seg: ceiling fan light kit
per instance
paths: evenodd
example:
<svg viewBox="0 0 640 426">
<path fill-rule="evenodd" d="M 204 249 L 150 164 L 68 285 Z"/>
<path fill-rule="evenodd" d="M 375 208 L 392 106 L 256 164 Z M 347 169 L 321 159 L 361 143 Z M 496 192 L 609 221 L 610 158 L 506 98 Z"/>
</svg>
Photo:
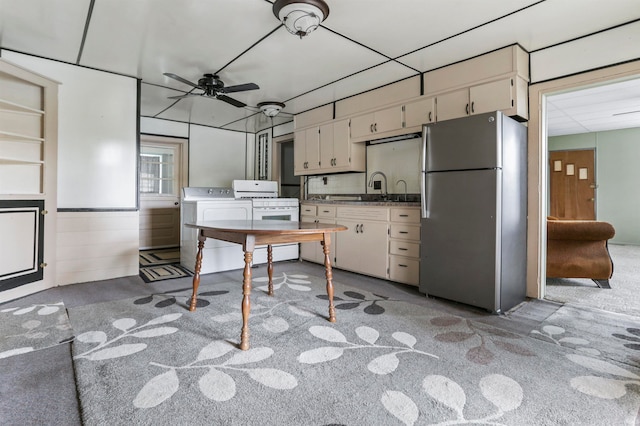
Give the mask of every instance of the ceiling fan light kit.
<svg viewBox="0 0 640 426">
<path fill-rule="evenodd" d="M 289 32 L 302 38 L 315 30 L 326 18 L 329 14 L 329 6 L 322 0 L 276 0 L 273 5 L 273 13 L 283 24 Z"/>
<path fill-rule="evenodd" d="M 264 114 L 268 117 L 274 117 L 284 108 L 285 104 L 280 102 L 274 102 L 271 101 L 267 102 L 262 102 L 257 105 Z"/>
</svg>

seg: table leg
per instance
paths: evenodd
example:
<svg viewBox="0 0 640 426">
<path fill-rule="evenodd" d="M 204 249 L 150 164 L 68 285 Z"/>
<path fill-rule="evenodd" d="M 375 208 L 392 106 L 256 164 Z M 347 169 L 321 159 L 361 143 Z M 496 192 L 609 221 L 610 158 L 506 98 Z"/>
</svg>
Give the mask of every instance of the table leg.
<svg viewBox="0 0 640 426">
<path fill-rule="evenodd" d="M 269 296 L 273 296 L 273 262 L 272 249 L 272 245 L 268 245 L 267 248 L 267 256 L 268 286 L 268 294 Z"/>
<path fill-rule="evenodd" d="M 250 312 L 250 304 L 251 282 L 252 277 L 251 266 L 253 251 L 245 251 L 244 257 L 245 261 L 245 265 L 243 273 L 243 289 L 242 312 L 243 324 L 241 332 L 241 338 L 240 349 L 245 350 L 249 349 L 249 330 L 248 323 Z"/>
<path fill-rule="evenodd" d="M 202 263 L 202 252 L 205 242 L 205 238 L 200 236 L 198 239 L 198 250 L 196 256 L 196 261 L 194 269 L 194 275 L 192 284 L 193 288 L 192 294 L 190 302 L 189 311 L 195 311 L 197 302 L 197 291 L 199 286 L 200 280 L 200 274 Z"/>
<path fill-rule="evenodd" d="M 323 247 L 326 282 L 326 288 L 327 294 L 329 301 L 329 322 L 336 322 L 335 309 L 333 302 L 334 290 L 332 280 L 332 270 L 330 258 L 330 234 L 325 232 L 324 236 L 323 241 L 320 242 Z"/>
</svg>

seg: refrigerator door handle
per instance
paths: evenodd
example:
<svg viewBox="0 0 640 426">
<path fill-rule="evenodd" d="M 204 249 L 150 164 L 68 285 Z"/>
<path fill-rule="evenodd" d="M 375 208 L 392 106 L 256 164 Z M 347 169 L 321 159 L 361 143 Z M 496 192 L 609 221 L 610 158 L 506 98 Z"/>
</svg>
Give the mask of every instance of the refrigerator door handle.
<svg viewBox="0 0 640 426">
<path fill-rule="evenodd" d="M 421 176 L 420 183 L 421 205 L 421 218 L 427 218 L 426 193 L 426 161 L 427 149 L 428 135 L 429 129 L 427 126 L 423 126 L 423 140 L 421 156 Z"/>
</svg>

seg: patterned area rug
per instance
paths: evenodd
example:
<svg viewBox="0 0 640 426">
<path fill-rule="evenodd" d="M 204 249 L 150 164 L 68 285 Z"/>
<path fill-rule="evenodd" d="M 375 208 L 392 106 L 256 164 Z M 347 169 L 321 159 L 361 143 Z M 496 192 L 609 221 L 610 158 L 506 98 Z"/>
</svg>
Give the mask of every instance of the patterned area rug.
<svg viewBox="0 0 640 426">
<path fill-rule="evenodd" d="M 197 312 L 186 310 L 190 289 L 69 309 L 69 316 L 78 337 L 73 341 L 73 355 L 84 424 L 165 424 L 169 423 L 231 425 L 365 425 L 486 424 L 524 425 L 597 424 L 635 425 L 640 404 L 640 369 L 592 353 L 499 329 L 485 324 L 336 284 L 337 323 L 328 323 L 324 280 L 295 273 L 280 274 L 275 281 L 275 296 L 266 296 L 265 277 L 254 277 L 250 323 L 250 350 L 238 350 L 241 321 L 241 281 L 218 284 L 201 283 Z M 597 343 L 595 334 L 588 344 Z"/>
<path fill-rule="evenodd" d="M 63 302 L 61 302 L 4 308 L 0 310 L 0 359 L 22 354 L 46 348 L 67 342 L 73 338 L 73 332 Z"/>
<path fill-rule="evenodd" d="M 185 277 L 193 275 L 180 265 L 180 252 L 179 248 L 169 248 L 171 249 L 149 250 L 141 251 L 139 256 L 140 260 L 140 277 L 147 283 L 158 281 Z"/>
</svg>

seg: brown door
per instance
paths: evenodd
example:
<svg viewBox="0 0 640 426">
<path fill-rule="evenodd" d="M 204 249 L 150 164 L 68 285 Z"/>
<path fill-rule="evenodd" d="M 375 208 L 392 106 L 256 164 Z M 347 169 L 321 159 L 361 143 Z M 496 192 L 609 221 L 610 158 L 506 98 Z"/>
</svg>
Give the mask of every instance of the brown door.
<svg viewBox="0 0 640 426">
<path fill-rule="evenodd" d="M 595 166 L 595 154 L 593 149 L 586 150 L 554 151 L 549 153 L 550 197 L 550 215 L 562 219 L 572 219 L 595 220 L 595 191 L 596 185 L 594 172 Z"/>
</svg>

